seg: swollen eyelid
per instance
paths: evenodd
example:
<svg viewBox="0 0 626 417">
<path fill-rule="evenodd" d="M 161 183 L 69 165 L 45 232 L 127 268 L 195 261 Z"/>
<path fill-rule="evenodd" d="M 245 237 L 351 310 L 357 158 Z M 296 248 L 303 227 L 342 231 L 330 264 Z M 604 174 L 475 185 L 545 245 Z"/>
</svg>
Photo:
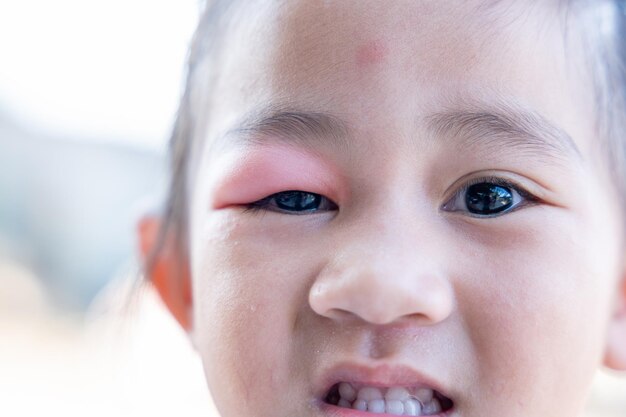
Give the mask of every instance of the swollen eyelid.
<svg viewBox="0 0 626 417">
<path fill-rule="evenodd" d="M 334 197 L 342 189 L 335 171 L 324 161 L 318 157 L 289 149 L 264 149 L 236 153 L 222 158 L 221 164 L 215 164 L 211 189 L 212 207 L 218 209 L 233 205 L 254 205 L 249 202 L 255 202 L 257 206 L 262 204 L 266 199 L 282 192 L 307 190 L 306 192 Z"/>
</svg>

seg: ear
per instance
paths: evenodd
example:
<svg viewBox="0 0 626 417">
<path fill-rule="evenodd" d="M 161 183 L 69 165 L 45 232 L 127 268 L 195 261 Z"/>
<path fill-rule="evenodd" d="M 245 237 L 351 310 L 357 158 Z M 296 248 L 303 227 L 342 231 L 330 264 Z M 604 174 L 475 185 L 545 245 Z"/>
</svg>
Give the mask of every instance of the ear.
<svg viewBox="0 0 626 417">
<path fill-rule="evenodd" d="M 608 331 L 608 340 L 607 349 L 604 362 L 605 366 L 620 371 L 626 371 L 626 270 L 625 270 L 618 288 L 617 301 Z"/>
<path fill-rule="evenodd" d="M 161 216 L 151 215 L 145 215 L 138 223 L 137 231 L 140 249 L 146 276 L 154 286 L 167 308 L 178 322 L 187 332 L 191 331 L 192 323 L 192 297 L 190 272 L 188 260 L 177 250 L 175 240 L 171 233 L 163 237 L 163 242 L 159 242 L 161 235 L 160 230 L 163 224 Z"/>
</svg>

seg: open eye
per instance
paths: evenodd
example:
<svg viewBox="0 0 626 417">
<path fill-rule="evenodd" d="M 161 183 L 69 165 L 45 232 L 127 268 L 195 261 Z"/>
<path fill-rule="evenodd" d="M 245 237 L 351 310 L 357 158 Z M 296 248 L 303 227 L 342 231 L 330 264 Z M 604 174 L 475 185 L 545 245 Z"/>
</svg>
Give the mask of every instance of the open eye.
<svg viewBox="0 0 626 417">
<path fill-rule="evenodd" d="M 327 211 L 333 211 L 338 209 L 337 205 L 327 198 L 319 194 L 297 190 L 290 190 L 276 193 L 257 201 L 251 203 L 247 205 L 246 209 L 252 211 L 265 210 L 288 214 L 295 214 L 299 215 Z"/>
<path fill-rule="evenodd" d="M 524 205 L 537 201 L 537 198 L 519 186 L 503 178 L 492 177 L 473 180 L 471 183 L 464 186 L 443 206 L 443 211 L 460 212 L 465 212 L 474 217 L 496 217 L 512 211 Z"/>
</svg>

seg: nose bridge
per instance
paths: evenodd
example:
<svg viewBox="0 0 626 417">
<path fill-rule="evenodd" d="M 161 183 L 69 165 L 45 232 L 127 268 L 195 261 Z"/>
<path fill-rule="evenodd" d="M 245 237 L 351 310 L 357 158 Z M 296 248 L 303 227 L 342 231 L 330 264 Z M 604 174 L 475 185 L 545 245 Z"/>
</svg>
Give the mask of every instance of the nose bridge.
<svg viewBox="0 0 626 417">
<path fill-rule="evenodd" d="M 364 269 L 370 268 L 384 270 L 391 268 L 410 267 L 419 270 L 424 270 L 427 266 L 425 262 L 433 261 L 438 256 L 440 240 L 433 237 L 437 235 L 437 224 L 434 216 L 427 204 L 421 204 L 416 193 L 408 193 L 397 186 L 395 190 L 387 187 L 387 192 L 378 196 L 377 201 L 373 201 L 359 213 L 355 213 L 353 221 L 345 226 L 338 237 L 341 247 L 338 252 L 343 254 L 344 260 L 352 259 L 351 265 L 358 264 Z"/>
<path fill-rule="evenodd" d="M 338 256 L 333 259 L 344 268 L 353 268 L 364 270 L 388 269 L 399 266 L 398 261 L 408 261 L 418 255 L 417 250 L 421 243 L 416 237 L 415 225 L 407 222 L 396 213 L 386 213 L 388 214 L 363 216 L 362 218 L 346 228 L 338 240 L 341 246 L 337 252 Z M 394 257 L 396 262 L 390 262 Z"/>
<path fill-rule="evenodd" d="M 311 289 L 309 299 L 311 306 L 317 313 L 333 319 L 341 320 L 357 318 L 375 324 L 387 324 L 410 316 L 423 324 L 437 322 L 445 319 L 452 309 L 453 299 L 451 284 L 445 275 L 439 251 L 440 243 L 432 241 L 433 227 L 423 220 L 419 220 L 416 214 L 410 217 L 401 210 L 386 210 L 377 215 L 371 211 L 343 228 L 337 240 L 339 246 L 329 255 L 328 262 L 317 277 Z"/>
</svg>

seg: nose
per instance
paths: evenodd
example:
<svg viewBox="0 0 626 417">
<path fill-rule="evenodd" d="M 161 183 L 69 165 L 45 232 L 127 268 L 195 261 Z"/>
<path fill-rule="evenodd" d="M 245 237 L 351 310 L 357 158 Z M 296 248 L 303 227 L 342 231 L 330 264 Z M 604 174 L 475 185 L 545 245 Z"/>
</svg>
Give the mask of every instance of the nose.
<svg viewBox="0 0 626 417">
<path fill-rule="evenodd" d="M 309 292 L 309 305 L 318 314 L 340 322 L 359 320 L 378 325 L 410 320 L 418 325 L 433 325 L 446 319 L 454 309 L 454 296 L 452 284 L 444 272 L 444 265 L 436 260 L 442 257 L 437 248 L 440 244 L 432 244 L 432 239 L 424 239 L 423 234 L 412 235 L 410 230 L 393 233 L 385 226 L 380 226 L 377 233 L 363 233 L 363 229 L 352 231 L 353 238 L 337 239 L 342 242 L 342 249 L 332 254 L 330 260 L 317 276 Z"/>
</svg>

